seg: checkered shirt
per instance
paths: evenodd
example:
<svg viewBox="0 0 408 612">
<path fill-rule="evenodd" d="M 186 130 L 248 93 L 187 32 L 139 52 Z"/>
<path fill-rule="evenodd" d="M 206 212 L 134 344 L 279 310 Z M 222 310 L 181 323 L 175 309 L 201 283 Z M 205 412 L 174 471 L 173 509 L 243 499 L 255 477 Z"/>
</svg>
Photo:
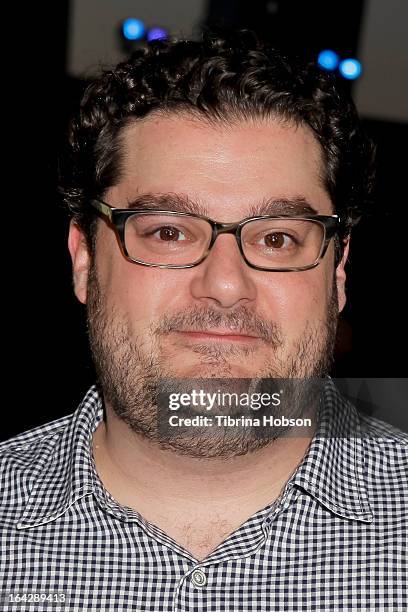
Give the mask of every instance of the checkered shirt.
<svg viewBox="0 0 408 612">
<path fill-rule="evenodd" d="M 91 387 L 75 413 L 24 433 L 0 444 L 0 579 L 3 610 L 135 611 L 212 612 L 369 611 L 408 612 L 407 560 L 408 535 L 408 435 L 384 422 L 361 414 L 339 394 L 331 380 L 325 388 L 317 431 L 305 456 L 285 486 L 279 499 L 252 515 L 201 562 L 133 509 L 121 506 L 103 486 L 96 471 L 92 453 L 92 434 L 103 418 L 103 400 L 97 386 Z M 41 602 L 34 599 L 51 595 L 55 600 Z"/>
</svg>

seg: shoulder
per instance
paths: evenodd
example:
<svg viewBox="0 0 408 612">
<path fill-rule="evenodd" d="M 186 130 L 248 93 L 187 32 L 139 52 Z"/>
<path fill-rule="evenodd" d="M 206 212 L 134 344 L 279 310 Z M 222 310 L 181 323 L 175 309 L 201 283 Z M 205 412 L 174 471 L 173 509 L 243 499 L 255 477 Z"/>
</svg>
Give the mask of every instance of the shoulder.
<svg viewBox="0 0 408 612">
<path fill-rule="evenodd" d="M 371 494 L 377 501 L 381 498 L 392 502 L 408 510 L 408 433 L 401 430 L 379 419 L 359 413 L 361 429 L 365 469 L 365 474 Z"/>
<path fill-rule="evenodd" d="M 360 412 L 358 412 L 361 430 L 363 438 L 370 441 L 374 448 L 380 449 L 378 448 L 403 449 L 407 453 L 408 445 L 408 433 L 384 421 Z M 376 446 L 375 442 L 380 444 Z"/>
<path fill-rule="evenodd" d="M 0 461 L 8 457 L 15 457 L 18 462 L 18 457 L 26 457 L 36 453 L 37 449 L 41 446 L 43 442 L 60 433 L 72 421 L 72 414 L 23 432 L 5 441 L 0 442 Z"/>
<path fill-rule="evenodd" d="M 2 514 L 23 505 L 28 498 L 37 478 L 52 459 L 56 445 L 61 437 L 72 421 L 72 414 L 22 433 L 10 439 L 0 443 L 0 510 Z"/>
</svg>

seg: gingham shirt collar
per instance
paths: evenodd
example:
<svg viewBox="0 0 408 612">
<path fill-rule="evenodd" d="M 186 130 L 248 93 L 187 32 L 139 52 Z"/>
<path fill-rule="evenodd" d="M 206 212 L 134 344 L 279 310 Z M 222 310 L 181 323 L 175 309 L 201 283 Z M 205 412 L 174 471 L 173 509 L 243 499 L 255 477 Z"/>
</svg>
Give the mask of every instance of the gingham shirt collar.
<svg viewBox="0 0 408 612">
<path fill-rule="evenodd" d="M 35 478 L 29 499 L 22 514 L 17 518 L 17 528 L 25 529 L 47 523 L 60 516 L 79 499 L 86 495 L 95 495 L 100 505 L 113 515 L 122 520 L 134 520 L 135 512 L 118 504 L 103 486 L 97 474 L 92 453 L 92 435 L 103 418 L 103 397 L 95 384 L 89 390 L 69 422 L 60 429 L 61 421 L 56 422 L 55 435 L 48 435 L 42 442 L 42 451 L 37 455 L 38 461 L 33 471 Z M 284 493 L 291 487 L 297 486 L 305 490 L 333 513 L 348 519 L 370 522 L 374 519 L 370 506 L 364 475 L 363 438 L 356 409 L 340 395 L 332 381 L 328 380 L 325 386 L 317 431 L 302 461 L 285 486 Z M 145 522 L 139 514 L 138 519 Z"/>
<path fill-rule="evenodd" d="M 363 442 L 365 434 L 362 430 L 358 414 L 354 406 L 342 397 L 332 381 L 328 380 L 324 387 L 320 417 L 317 432 L 313 439 L 306 455 L 290 481 L 302 487 L 332 512 L 348 519 L 359 520 L 371 523 L 374 518 L 369 502 L 367 487 L 364 476 L 364 453 Z"/>
</svg>

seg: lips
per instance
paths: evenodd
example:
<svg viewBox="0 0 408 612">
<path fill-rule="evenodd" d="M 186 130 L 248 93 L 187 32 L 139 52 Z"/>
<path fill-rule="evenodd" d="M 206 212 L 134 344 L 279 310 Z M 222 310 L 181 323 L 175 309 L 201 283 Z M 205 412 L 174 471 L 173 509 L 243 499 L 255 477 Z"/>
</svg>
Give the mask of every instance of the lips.
<svg viewBox="0 0 408 612">
<path fill-rule="evenodd" d="M 218 329 L 194 330 L 183 330 L 179 332 L 181 334 L 189 338 L 194 339 L 204 339 L 224 341 L 250 341 L 259 340 L 259 337 L 246 333 L 238 332 L 232 329 L 222 329 L 216 328 Z"/>
</svg>

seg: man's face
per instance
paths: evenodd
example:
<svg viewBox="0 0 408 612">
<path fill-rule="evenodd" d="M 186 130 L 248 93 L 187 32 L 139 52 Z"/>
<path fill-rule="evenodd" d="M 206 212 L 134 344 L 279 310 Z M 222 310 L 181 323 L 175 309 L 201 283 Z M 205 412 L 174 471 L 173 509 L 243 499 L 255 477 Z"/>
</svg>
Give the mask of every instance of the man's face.
<svg viewBox="0 0 408 612">
<path fill-rule="evenodd" d="M 333 240 L 323 260 L 315 269 L 299 272 L 270 272 L 251 269 L 242 259 L 233 235 L 220 235 L 208 257 L 198 266 L 188 269 L 165 269 L 144 267 L 127 261 L 120 252 L 114 232 L 104 221 L 99 221 L 95 257 L 92 263 L 78 229 L 71 223 L 69 244 L 74 266 L 75 291 L 79 300 L 88 304 L 89 331 L 97 369 L 106 395 L 114 405 L 114 409 L 131 425 L 142 416 L 135 414 L 137 401 L 133 398 L 155 377 L 193 378 L 228 377 L 242 378 L 320 376 L 327 369 L 333 344 L 338 312 L 344 305 L 344 259 L 335 271 Z M 289 126 L 273 120 L 212 126 L 184 115 L 154 116 L 126 128 L 123 134 L 123 172 L 119 183 L 107 191 L 103 200 L 115 207 L 124 208 L 140 194 L 176 194 L 204 207 L 208 216 L 220 222 L 235 222 L 252 215 L 254 207 L 271 200 L 304 198 L 321 215 L 333 214 L 332 205 L 320 179 L 323 172 L 319 145 L 308 128 Z"/>
</svg>

